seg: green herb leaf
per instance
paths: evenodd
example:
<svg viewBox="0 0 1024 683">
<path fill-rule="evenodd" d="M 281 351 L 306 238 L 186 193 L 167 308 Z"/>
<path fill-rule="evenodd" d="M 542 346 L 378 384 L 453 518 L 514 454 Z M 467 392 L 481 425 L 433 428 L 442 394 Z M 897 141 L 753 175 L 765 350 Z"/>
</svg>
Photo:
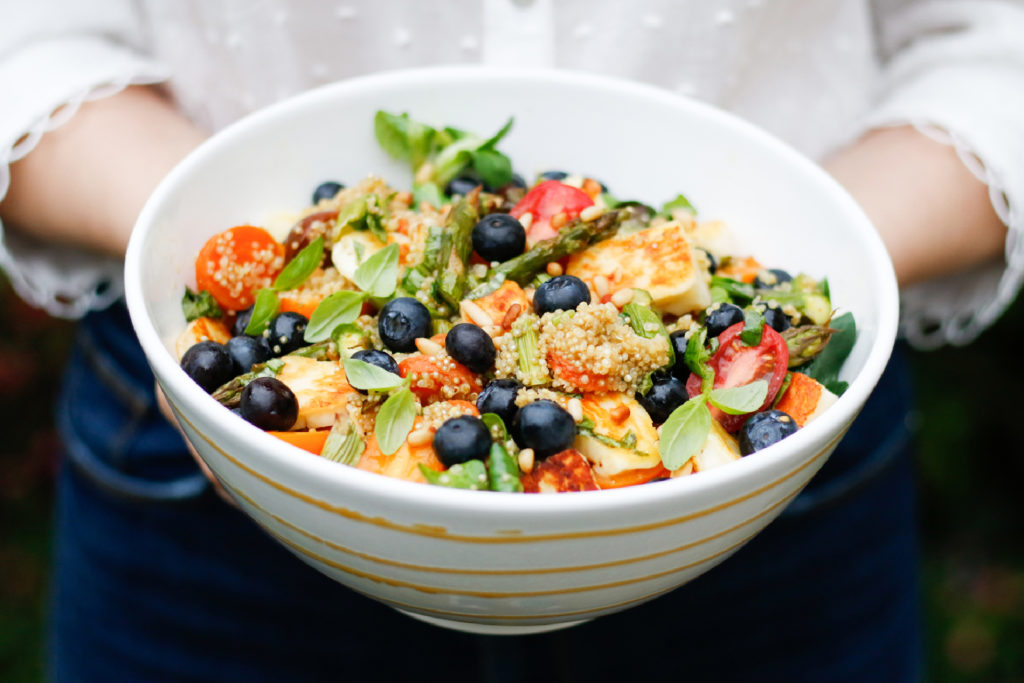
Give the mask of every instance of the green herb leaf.
<svg viewBox="0 0 1024 683">
<path fill-rule="evenodd" d="M 387 235 L 383 225 L 383 220 L 379 213 L 368 211 L 365 221 L 366 228 L 376 239 L 382 243 L 387 242 Z"/>
<path fill-rule="evenodd" d="M 695 374 L 702 379 L 702 392 L 709 391 L 714 379 L 714 372 L 707 363 L 712 353 L 705 348 L 706 328 L 701 327 L 690 334 L 684 356 L 684 361 L 689 369 Z"/>
<path fill-rule="evenodd" d="M 489 149 L 481 149 L 472 153 L 472 165 L 485 183 L 492 188 L 499 188 L 504 186 L 512 180 L 513 173 L 511 161 L 502 153 Z"/>
<path fill-rule="evenodd" d="M 666 217 L 670 216 L 673 211 L 677 209 L 684 209 L 695 215 L 697 214 L 697 210 L 684 195 L 679 194 L 674 198 L 664 203 L 658 213 Z"/>
<path fill-rule="evenodd" d="M 717 275 L 712 277 L 710 287 L 716 287 L 724 291 L 733 301 L 739 305 L 745 305 L 751 302 L 755 295 L 754 286 L 729 278 Z"/>
<path fill-rule="evenodd" d="M 708 400 L 715 406 L 727 414 L 736 415 L 751 413 L 761 408 L 767 397 L 769 383 L 765 380 L 757 380 L 746 385 L 733 387 L 712 389 L 709 393 Z"/>
<path fill-rule="evenodd" d="M 198 293 L 194 292 L 186 286 L 184 295 L 182 299 L 182 309 L 187 323 L 191 322 L 201 317 L 220 318 L 223 316 L 223 311 L 210 292 L 203 290 Z"/>
<path fill-rule="evenodd" d="M 846 313 L 829 321 L 829 327 L 836 330 L 823 350 L 809 363 L 801 371 L 824 385 L 833 393 L 840 394 L 848 387 L 847 383 L 838 380 L 838 375 L 845 361 L 856 342 L 857 330 L 852 313 Z"/>
<path fill-rule="evenodd" d="M 354 282 L 362 290 L 372 296 L 380 298 L 387 297 L 394 293 L 397 286 L 399 251 L 399 246 L 395 244 L 390 244 L 372 255 L 360 264 L 354 274 Z"/>
<path fill-rule="evenodd" d="M 250 320 L 244 331 L 245 334 L 252 335 L 258 335 L 262 333 L 271 319 L 277 312 L 279 305 L 278 297 L 275 291 L 271 289 L 265 288 L 258 291 L 256 295 L 252 313 Z"/>
<path fill-rule="evenodd" d="M 322 458 L 343 464 L 353 466 L 358 463 L 360 457 L 365 449 L 365 443 L 358 435 L 352 424 L 346 421 L 338 420 L 332 427 L 321 453 Z"/>
<path fill-rule="evenodd" d="M 398 375 L 361 360 L 350 358 L 342 360 L 348 383 L 355 388 L 370 391 L 388 391 L 406 385 L 407 381 Z"/>
<path fill-rule="evenodd" d="M 479 149 L 484 150 L 493 150 L 499 141 L 500 142 L 511 129 L 514 123 L 514 117 L 510 117 L 502 127 L 502 128 L 484 142 Z"/>
<path fill-rule="evenodd" d="M 505 425 L 501 417 L 494 413 L 485 413 L 481 415 L 481 419 L 497 442 L 503 442 L 508 440 L 509 436 Z M 498 435 L 495 437 L 495 432 Z"/>
<path fill-rule="evenodd" d="M 742 343 L 747 346 L 752 347 L 757 346 L 761 343 L 765 322 L 763 313 L 756 308 L 750 307 L 743 310 L 744 318 L 744 327 L 739 336 Z"/>
<path fill-rule="evenodd" d="M 521 480 L 521 475 L 516 458 L 512 457 L 501 443 L 493 443 L 488 458 L 487 467 L 490 489 L 494 491 L 511 492 L 519 493 L 523 491 Z"/>
<path fill-rule="evenodd" d="M 649 306 L 638 303 L 644 295 L 651 296 L 644 290 L 633 290 L 637 293 L 632 301 L 623 308 L 623 313 L 628 316 L 630 325 L 633 330 L 638 336 L 648 339 L 659 337 L 663 338 L 668 349 L 668 366 L 674 365 L 675 359 L 674 346 L 665 327 L 660 314 Z"/>
<path fill-rule="evenodd" d="M 702 448 L 710 432 L 712 416 L 705 402 L 699 399 L 686 401 L 683 405 L 675 409 L 662 426 L 659 449 L 663 465 L 670 470 L 675 470 L 681 467 Z"/>
<path fill-rule="evenodd" d="M 292 289 L 302 284 L 317 268 L 323 260 L 324 240 L 321 235 L 301 250 L 281 271 L 276 278 L 273 285 L 273 289 L 278 292 Z"/>
<path fill-rule="evenodd" d="M 417 409 L 415 397 L 408 388 L 403 388 L 390 396 L 381 407 L 376 419 L 375 432 L 381 452 L 386 455 L 390 455 L 396 452 L 404 443 L 415 421 Z M 350 362 L 360 362 L 349 359 L 346 363 L 346 373 Z M 381 370 L 385 374 L 392 374 L 385 371 Z"/>
<path fill-rule="evenodd" d="M 445 198 L 437 184 L 432 182 L 425 183 L 413 186 L 413 206 L 418 208 L 422 202 L 426 202 L 436 208 L 442 207 L 446 202 Z"/>
<path fill-rule="evenodd" d="M 452 488 L 457 488 L 473 490 L 487 490 L 489 482 L 486 467 L 481 460 L 470 460 L 464 463 L 455 464 L 443 472 L 438 472 L 421 464 L 418 465 L 424 476 L 430 484 Z"/>
<path fill-rule="evenodd" d="M 311 343 L 324 340 L 330 337 L 335 328 L 342 324 L 351 323 L 359 316 L 366 295 L 362 293 L 348 290 L 341 290 L 326 297 L 318 304 L 311 317 L 304 333 L 304 340 Z"/>
<path fill-rule="evenodd" d="M 378 110 L 374 119 L 374 129 L 377 140 L 386 153 L 397 159 L 410 161 L 413 169 L 417 168 L 431 152 L 433 139 L 437 132 L 433 128 L 411 120 L 406 113 L 397 115 Z"/>
</svg>

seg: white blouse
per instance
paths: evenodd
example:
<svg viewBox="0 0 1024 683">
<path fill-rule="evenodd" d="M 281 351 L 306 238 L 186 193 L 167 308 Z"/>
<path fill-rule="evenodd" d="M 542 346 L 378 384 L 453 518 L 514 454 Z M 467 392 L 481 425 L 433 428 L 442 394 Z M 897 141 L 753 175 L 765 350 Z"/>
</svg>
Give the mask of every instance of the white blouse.
<svg viewBox="0 0 1024 683">
<path fill-rule="evenodd" d="M 1004 262 L 921 285 L 903 292 L 903 333 L 918 347 L 969 342 L 1005 309 L 1024 282 L 1024 0 L 523 0 L 33 0 L 0 0 L 0 201 L 10 185 L 9 164 L 29 153 L 43 134 L 67 121 L 84 101 L 108 96 L 131 84 L 165 82 L 184 113 L 212 132 L 249 112 L 310 87 L 369 72 L 430 64 L 478 63 L 577 69 L 642 80 L 709 102 L 754 121 L 816 159 L 871 127 L 911 124 L 957 149 L 962 159 L 989 188 L 994 207 L 1009 228 Z M 21 296 L 57 316 L 76 317 L 107 305 L 122 293 L 121 263 L 40 242 L 0 225 L 0 264 Z"/>
</svg>

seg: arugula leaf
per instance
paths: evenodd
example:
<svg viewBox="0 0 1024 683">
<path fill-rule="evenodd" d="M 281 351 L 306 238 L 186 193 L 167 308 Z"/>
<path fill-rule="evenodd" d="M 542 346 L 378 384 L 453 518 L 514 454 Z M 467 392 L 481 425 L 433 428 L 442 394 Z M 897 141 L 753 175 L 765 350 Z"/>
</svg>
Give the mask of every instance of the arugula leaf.
<svg viewBox="0 0 1024 683">
<path fill-rule="evenodd" d="M 712 404 L 727 414 L 736 415 L 742 415 L 756 411 L 761 408 L 767 398 L 768 384 L 767 380 L 757 380 L 746 385 L 713 389 L 709 392 L 708 399 Z"/>
<path fill-rule="evenodd" d="M 488 490 L 488 475 L 484 463 L 480 460 L 473 459 L 466 462 L 453 465 L 445 471 L 439 472 L 425 466 L 421 463 L 417 465 L 429 483 L 433 485 L 474 490 Z"/>
<path fill-rule="evenodd" d="M 243 332 L 248 335 L 257 335 L 262 333 L 271 319 L 277 312 L 279 305 L 278 297 L 275 291 L 265 287 L 257 292 L 250 320 Z"/>
<path fill-rule="evenodd" d="M 848 386 L 847 382 L 838 381 L 838 375 L 842 366 L 856 342 L 857 334 L 856 323 L 851 313 L 846 313 L 829 321 L 829 327 L 836 330 L 823 350 L 800 371 L 813 378 L 838 395 L 842 394 Z"/>
<path fill-rule="evenodd" d="M 182 309 L 187 323 L 191 322 L 201 317 L 220 318 L 223 316 L 223 311 L 220 306 L 209 291 L 203 290 L 197 293 L 186 286 L 184 295 L 182 299 Z"/>
<path fill-rule="evenodd" d="M 426 202 L 437 208 L 441 208 L 447 201 L 436 183 L 428 182 L 429 183 L 418 184 L 413 186 L 413 206 L 418 208 L 422 202 Z"/>
<path fill-rule="evenodd" d="M 342 359 L 348 383 L 354 388 L 369 391 L 388 391 L 400 387 L 404 387 L 408 381 L 398 375 L 361 360 L 350 358 Z"/>
<path fill-rule="evenodd" d="M 657 215 L 668 217 L 671 216 L 672 212 L 677 209 L 684 209 L 695 215 L 697 214 L 697 210 L 683 194 L 679 194 L 674 198 L 664 203 Z"/>
<path fill-rule="evenodd" d="M 480 149 L 471 153 L 471 163 L 486 185 L 492 188 L 499 188 L 508 184 L 512 179 L 513 174 L 511 161 L 502 153 L 489 149 Z"/>
<path fill-rule="evenodd" d="M 366 297 L 363 293 L 346 290 L 342 290 L 325 297 L 318 305 L 311 316 L 304 333 L 304 340 L 311 343 L 324 340 L 331 336 L 333 331 L 340 325 L 353 322 L 360 314 L 363 302 Z"/>
<path fill-rule="evenodd" d="M 381 407 L 378 413 L 375 425 L 375 432 L 381 452 L 386 455 L 394 454 L 404 444 L 416 418 L 417 406 L 415 397 L 408 388 L 403 388 L 390 396 Z M 349 359 L 346 363 L 346 373 L 348 370 L 348 364 L 353 359 Z M 386 374 L 391 374 L 384 371 L 380 371 Z"/>
<path fill-rule="evenodd" d="M 353 277 L 355 284 L 362 290 L 373 297 L 384 298 L 393 294 L 397 286 L 399 251 L 399 244 L 390 244 L 369 257 L 358 266 Z"/>
<path fill-rule="evenodd" d="M 756 308 L 750 307 L 743 310 L 744 318 L 744 327 L 739 336 L 742 343 L 746 346 L 752 347 L 757 346 L 761 343 L 765 321 L 763 313 Z"/>
<path fill-rule="evenodd" d="M 480 418 L 484 423 L 493 436 L 496 430 L 499 436 L 494 441 L 501 442 L 507 441 L 509 437 L 506 427 L 501 417 L 494 413 L 483 413 Z"/>
<path fill-rule="evenodd" d="M 324 240 L 322 236 L 318 236 L 315 240 L 302 249 L 280 272 L 274 281 L 273 288 L 277 292 L 289 290 L 299 286 L 314 272 L 323 260 Z"/>
<path fill-rule="evenodd" d="M 710 432 L 712 416 L 705 401 L 699 399 L 689 400 L 676 408 L 662 426 L 659 448 L 663 465 L 670 470 L 679 469 L 695 454 L 702 448 Z"/>
</svg>

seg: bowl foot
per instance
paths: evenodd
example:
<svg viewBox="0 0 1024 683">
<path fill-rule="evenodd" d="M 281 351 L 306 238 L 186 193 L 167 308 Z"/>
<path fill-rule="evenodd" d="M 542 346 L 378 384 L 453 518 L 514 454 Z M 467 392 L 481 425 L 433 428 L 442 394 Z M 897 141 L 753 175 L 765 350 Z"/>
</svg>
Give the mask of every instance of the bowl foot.
<svg viewBox="0 0 1024 683">
<path fill-rule="evenodd" d="M 572 627 L 590 620 L 588 619 L 563 622 L 551 624 L 520 625 L 507 625 L 478 623 L 443 619 L 398 609 L 403 614 L 426 623 L 444 628 L 480 635 L 529 635 L 549 632 Z"/>
</svg>

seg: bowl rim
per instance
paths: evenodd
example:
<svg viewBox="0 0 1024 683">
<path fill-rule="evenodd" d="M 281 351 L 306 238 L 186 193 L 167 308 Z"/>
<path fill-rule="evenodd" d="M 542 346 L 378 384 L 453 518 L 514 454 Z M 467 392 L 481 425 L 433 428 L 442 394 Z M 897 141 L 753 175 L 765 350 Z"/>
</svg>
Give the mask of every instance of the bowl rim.
<svg viewBox="0 0 1024 683">
<path fill-rule="evenodd" d="M 299 112 L 308 105 L 426 82 L 442 85 L 499 79 L 524 83 L 534 82 L 605 91 L 679 109 L 696 118 L 709 119 L 755 144 L 760 144 L 801 172 L 846 215 L 872 258 L 864 277 L 876 279 L 880 294 L 877 334 L 863 367 L 837 402 L 809 425 L 781 442 L 723 467 L 651 485 L 553 495 L 505 495 L 424 485 L 341 466 L 269 436 L 242 420 L 233 420 L 228 427 L 242 446 L 279 467 L 293 470 L 306 481 L 321 480 L 340 494 L 350 487 L 362 490 L 365 494 L 395 500 L 405 506 L 528 516 L 564 513 L 584 513 L 639 506 L 654 506 L 733 482 L 749 488 L 749 482 L 766 481 L 763 473 L 780 461 L 798 462 L 811 456 L 800 453 L 828 434 L 840 434 L 854 417 L 880 378 L 892 350 L 898 326 L 898 290 L 891 260 L 876 230 L 855 200 L 821 167 L 780 139 L 734 114 L 653 85 L 579 71 L 459 65 L 385 71 L 320 86 L 249 114 L 208 138 L 182 160 L 162 180 L 145 203 L 131 234 L 125 261 L 125 293 L 132 324 L 156 377 L 198 413 L 219 405 L 184 373 L 158 334 L 142 295 L 144 250 L 163 203 L 207 157 L 228 146 L 239 133 Z"/>
</svg>

